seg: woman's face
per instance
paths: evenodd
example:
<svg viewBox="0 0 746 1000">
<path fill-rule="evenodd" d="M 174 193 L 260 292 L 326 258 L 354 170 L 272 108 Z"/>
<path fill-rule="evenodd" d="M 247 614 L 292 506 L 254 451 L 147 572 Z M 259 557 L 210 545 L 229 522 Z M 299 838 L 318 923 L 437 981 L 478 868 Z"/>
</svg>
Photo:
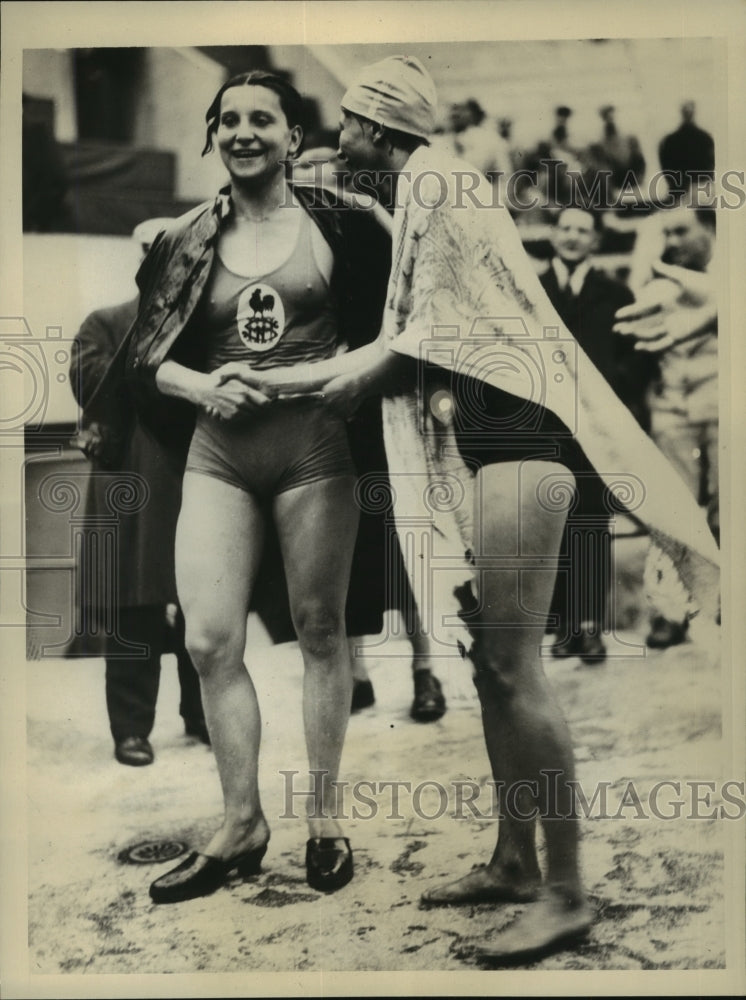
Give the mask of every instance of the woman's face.
<svg viewBox="0 0 746 1000">
<path fill-rule="evenodd" d="M 290 127 L 281 106 L 279 96 L 268 88 L 256 85 L 229 88 L 222 96 L 216 138 L 221 157 L 232 179 L 239 181 L 262 181 L 283 170 L 282 162 L 296 152 L 302 139 L 302 132 L 299 126 Z"/>
</svg>

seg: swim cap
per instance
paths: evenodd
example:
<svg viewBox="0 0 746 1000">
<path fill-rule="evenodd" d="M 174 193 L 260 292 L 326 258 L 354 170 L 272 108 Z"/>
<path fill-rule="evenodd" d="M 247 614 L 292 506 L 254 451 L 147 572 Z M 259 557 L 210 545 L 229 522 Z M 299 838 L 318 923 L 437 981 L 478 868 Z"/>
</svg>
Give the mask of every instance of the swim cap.
<svg viewBox="0 0 746 1000">
<path fill-rule="evenodd" d="M 344 109 L 380 124 L 428 140 L 434 129 L 437 104 L 437 96 L 434 82 L 420 61 L 413 57 L 392 56 L 364 68 L 344 95 L 341 102 Z"/>
</svg>

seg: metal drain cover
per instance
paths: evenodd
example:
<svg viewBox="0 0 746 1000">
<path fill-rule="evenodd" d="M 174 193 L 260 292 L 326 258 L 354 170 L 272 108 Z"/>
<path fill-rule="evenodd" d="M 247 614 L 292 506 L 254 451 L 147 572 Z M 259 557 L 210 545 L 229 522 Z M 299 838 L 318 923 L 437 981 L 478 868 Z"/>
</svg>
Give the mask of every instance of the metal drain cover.
<svg viewBox="0 0 746 1000">
<path fill-rule="evenodd" d="M 163 840 L 161 841 L 146 841 L 122 850 L 118 856 L 119 861 L 132 864 L 143 864 L 158 863 L 174 859 L 187 852 L 188 846 L 185 842 L 170 840 Z"/>
</svg>

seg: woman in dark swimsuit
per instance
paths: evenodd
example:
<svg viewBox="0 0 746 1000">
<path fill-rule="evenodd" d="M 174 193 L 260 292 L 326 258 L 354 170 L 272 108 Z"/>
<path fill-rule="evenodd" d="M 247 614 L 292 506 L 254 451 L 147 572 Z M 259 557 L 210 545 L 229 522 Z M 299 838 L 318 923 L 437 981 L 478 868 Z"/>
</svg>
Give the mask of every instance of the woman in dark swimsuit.
<svg viewBox="0 0 746 1000">
<path fill-rule="evenodd" d="M 163 903 L 205 895 L 221 886 L 233 870 L 243 875 L 257 873 L 271 834 L 260 801 L 257 773 L 261 723 L 254 683 L 243 662 L 247 614 L 269 519 L 274 523 L 283 559 L 292 616 L 304 661 L 303 714 L 310 771 L 324 776 L 311 784 L 306 859 L 308 883 L 323 892 L 338 889 L 352 878 L 352 853 L 336 818 L 335 788 L 350 706 L 352 680 L 345 632 L 344 609 L 358 518 L 354 495 L 355 478 L 344 421 L 313 400 L 275 400 L 235 379 L 220 380 L 225 364 L 238 361 L 257 369 L 287 368 L 329 358 L 338 351 L 337 307 L 332 276 L 336 257 L 318 225 L 287 184 L 285 162 L 298 152 L 302 139 L 299 95 L 280 78 L 257 72 L 232 79 L 220 90 L 208 113 L 208 150 L 214 139 L 231 179 L 227 210 L 202 248 L 211 247 L 212 261 L 186 332 L 153 371 L 159 392 L 197 407 L 198 415 L 187 461 L 176 545 L 177 583 L 186 621 L 187 646 L 200 676 L 206 717 L 224 795 L 225 819 L 205 847 L 151 885 L 152 900 Z M 161 271 L 162 298 L 168 298 L 168 280 L 191 256 L 172 251 Z M 209 223 L 209 212 L 187 223 L 194 231 Z"/>
</svg>

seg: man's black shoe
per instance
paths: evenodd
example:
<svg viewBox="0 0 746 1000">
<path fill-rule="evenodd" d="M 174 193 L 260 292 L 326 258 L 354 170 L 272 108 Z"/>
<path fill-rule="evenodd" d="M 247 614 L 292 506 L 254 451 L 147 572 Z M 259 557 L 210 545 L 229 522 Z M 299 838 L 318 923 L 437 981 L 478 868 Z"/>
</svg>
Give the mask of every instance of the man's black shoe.
<svg viewBox="0 0 746 1000">
<path fill-rule="evenodd" d="M 153 750 L 147 738 L 136 736 L 130 736 L 115 742 L 115 758 L 122 764 L 132 766 L 143 766 L 151 764 L 154 759 Z"/>
<path fill-rule="evenodd" d="M 652 649 L 664 649 L 681 643 L 686 640 L 688 628 L 688 622 L 673 622 L 661 616 L 656 616 L 651 623 L 651 629 L 646 639 L 646 645 Z"/>
<path fill-rule="evenodd" d="M 427 668 L 413 672 L 415 694 L 410 714 L 415 721 L 424 722 L 436 721 L 442 717 L 446 710 L 446 703 L 439 680 Z"/>
<path fill-rule="evenodd" d="M 550 648 L 552 656 L 556 658 L 564 658 L 579 657 L 582 662 L 590 664 L 603 662 L 606 658 L 606 648 L 601 638 L 599 630 L 595 628 L 585 628 L 578 634 L 574 634 L 555 641 Z"/>
<path fill-rule="evenodd" d="M 353 687 L 351 705 L 351 712 L 355 713 L 365 708 L 372 706 L 375 702 L 374 690 L 371 681 L 367 679 L 363 680 L 353 679 Z"/>
</svg>

